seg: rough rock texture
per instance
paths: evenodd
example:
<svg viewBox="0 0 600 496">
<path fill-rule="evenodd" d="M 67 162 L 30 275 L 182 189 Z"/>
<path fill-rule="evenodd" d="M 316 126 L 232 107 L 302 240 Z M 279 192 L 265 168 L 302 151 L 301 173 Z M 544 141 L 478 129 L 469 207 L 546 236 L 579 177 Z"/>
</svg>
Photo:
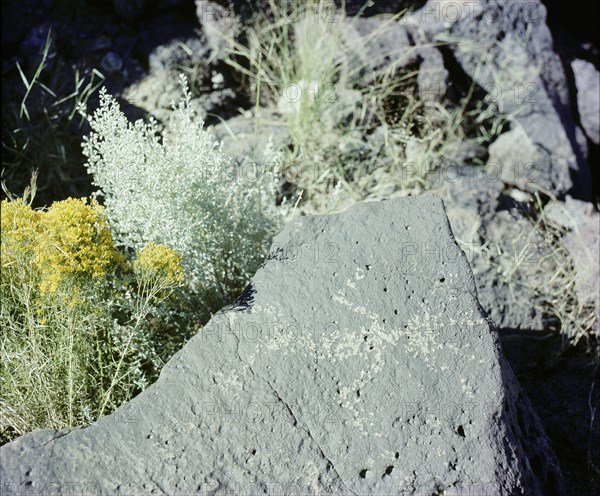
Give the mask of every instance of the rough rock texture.
<svg viewBox="0 0 600 496">
<path fill-rule="evenodd" d="M 1 448 L 1 475 L 5 493 L 22 490 L 46 491 L 70 488 L 112 494 L 256 494 L 349 494 L 362 495 L 423 494 L 563 495 L 561 474 L 538 419 L 500 351 L 495 330 L 479 306 L 468 261 L 455 242 L 439 196 L 429 195 L 357 205 L 340 214 L 324 217 L 304 217 L 289 224 L 274 242 L 269 259 L 237 302 L 220 313 L 165 366 L 158 382 L 116 411 L 88 428 L 57 432 L 45 431 L 29 434 Z"/>
<path fill-rule="evenodd" d="M 388 19 L 372 18 L 344 18 L 347 33 L 346 42 L 351 56 L 349 63 L 351 72 L 355 72 L 360 69 L 365 76 L 365 83 L 374 80 L 375 75 L 383 70 L 390 73 L 407 68 L 418 69 L 418 88 L 421 93 L 421 97 L 427 100 L 445 95 L 448 73 L 444 65 L 443 58 L 441 52 L 429 42 L 420 30 L 410 23 L 395 22 Z"/>
<path fill-rule="evenodd" d="M 487 163 L 488 173 L 494 172 L 505 183 L 516 186 L 523 191 L 553 191 L 553 187 L 564 179 L 561 171 L 552 165 L 554 160 L 553 155 L 544 148 L 536 145 L 530 138 L 522 127 L 518 126 L 502 134 L 489 146 L 489 159 Z"/>
<path fill-rule="evenodd" d="M 548 242 L 539 242 L 531 223 L 527 224 L 524 215 L 532 203 L 519 189 L 511 188 L 498 177 L 496 168 L 487 170 L 465 166 L 439 172 L 438 191 L 443 198 L 455 237 L 469 258 L 476 282 L 479 301 L 498 325 L 503 351 L 541 419 L 559 460 L 568 494 L 597 495 L 600 487 L 594 471 L 586 469 L 589 459 L 597 466 L 600 459 L 600 424 L 597 416 L 593 420 L 589 405 L 596 405 L 600 398 L 598 388 L 593 386 L 597 373 L 593 355 L 586 354 L 585 349 L 572 350 L 560 360 L 554 360 L 564 345 L 559 336 L 545 332 L 544 316 L 540 312 L 540 296 L 521 286 L 522 281 L 546 291 L 556 269 L 544 267 L 540 262 L 548 263 L 555 259 L 548 252 Z M 594 293 L 583 292 L 598 302 L 598 278 L 593 282 L 599 250 L 596 244 L 600 230 L 598 214 L 590 204 L 567 198 L 565 202 L 551 201 L 543 211 L 549 222 L 563 226 L 566 232 L 560 241 L 569 252 L 578 272 L 577 287 L 590 288 Z M 498 269 L 498 249 L 508 250 L 514 260 L 522 260 L 518 270 L 511 275 L 512 284 L 508 284 Z M 578 301 L 587 300 L 578 293 Z M 481 246 L 486 246 L 487 252 L 482 252 Z M 595 258 L 590 263 L 589 254 Z"/>
<path fill-rule="evenodd" d="M 168 68 L 156 63 L 160 56 L 168 51 L 171 56 L 175 57 L 184 50 L 179 47 L 179 41 L 165 46 L 158 47 L 155 52 L 149 56 L 149 72 L 141 78 L 124 92 L 124 97 L 128 103 L 145 112 L 131 117 L 140 118 L 149 113 L 158 120 L 166 120 L 170 114 L 172 103 L 179 101 L 182 96 L 181 88 L 178 83 L 177 74 Z"/>
<path fill-rule="evenodd" d="M 571 65 L 574 74 L 577 91 L 577 104 L 581 123 L 588 138 L 597 145 L 600 144 L 600 73 L 596 69 L 592 63 L 581 60 L 574 60 Z"/>
<path fill-rule="evenodd" d="M 444 200 L 448 217 L 457 240 L 469 260 L 475 279 L 480 303 L 500 329 L 518 329 L 532 331 L 541 330 L 543 326 L 539 297 L 527 289 L 523 282 L 531 282 L 535 286 L 544 286 L 552 274 L 551 270 L 540 270 L 540 260 L 545 260 L 547 244 L 541 240 L 532 225 L 523 215 L 523 205 L 509 195 L 523 194 L 518 190 L 508 190 L 497 167 L 477 168 L 470 166 L 451 166 L 438 171 L 434 189 Z M 509 284 L 502 272 L 512 272 Z"/>
<path fill-rule="evenodd" d="M 224 148 L 230 156 L 240 163 L 248 162 L 248 158 L 262 163 L 267 145 L 270 140 L 275 151 L 287 145 L 291 139 L 288 128 L 286 123 L 274 115 L 272 111 L 259 108 L 259 118 L 255 119 L 255 109 L 229 119 L 225 122 L 219 123 L 214 126 L 213 130 L 218 140 L 222 142 Z M 256 122 L 260 122 L 260 127 L 256 128 Z"/>
<path fill-rule="evenodd" d="M 200 118 L 206 119 L 207 114 L 215 114 L 226 118 L 237 113 L 238 102 L 235 93 L 228 87 L 224 87 L 225 78 L 218 68 L 208 62 L 210 51 L 208 44 L 199 36 L 177 39 L 156 48 L 148 55 L 148 71 L 139 81 L 129 87 L 124 96 L 128 103 L 142 109 L 163 123 L 167 122 L 172 113 L 172 104 L 180 101 L 182 94 L 179 78 L 185 66 L 191 70 L 186 73 L 189 85 L 194 94 L 201 93 L 199 97 L 193 98 L 193 103 L 200 112 Z"/>
<path fill-rule="evenodd" d="M 487 249 L 482 253 L 473 253 L 472 268 L 477 281 L 479 298 L 481 303 L 500 328 L 526 330 L 544 333 L 544 299 L 535 289 L 550 287 L 549 282 L 556 270 L 550 255 L 552 247 L 543 237 L 530 219 L 526 218 L 521 208 L 513 208 L 498 211 L 488 217 L 483 223 L 479 233 L 481 242 Z"/>
<path fill-rule="evenodd" d="M 444 199 L 446 210 L 456 238 L 468 257 L 475 279 L 480 303 L 501 330 L 526 331 L 531 340 L 546 334 L 544 292 L 549 290 L 557 273 L 563 270 L 562 265 L 571 261 L 553 256 L 558 244 L 562 244 L 572 259 L 576 274 L 575 289 L 579 303 L 595 305 L 598 313 L 599 275 L 597 258 L 600 251 L 600 216 L 591 204 L 567 197 L 566 201 L 552 201 L 547 204 L 543 213 L 547 221 L 565 231 L 561 239 L 552 241 L 537 228 L 535 219 L 539 215 L 533 206 L 532 197 L 517 187 L 510 187 L 502 178 L 502 171 L 495 167 L 478 169 L 470 166 L 454 167 L 436 172 L 440 178 L 434 185 L 436 191 Z"/>
<path fill-rule="evenodd" d="M 589 196 L 589 168 L 578 141 L 575 121 L 571 112 L 567 82 L 560 60 L 554 51 L 552 37 L 546 23 L 546 10 L 539 1 L 521 2 L 514 0 L 503 2 L 484 0 L 475 3 L 429 0 L 422 8 L 410 16 L 408 22 L 415 24 L 432 41 L 450 43 L 451 56 L 468 76 L 495 98 L 501 111 L 516 118 L 531 141 L 542 151 L 551 155 L 552 159 L 544 164 L 551 183 L 549 189 L 555 194 L 563 194 L 572 187 L 570 173 L 578 178 L 581 194 Z"/>
</svg>

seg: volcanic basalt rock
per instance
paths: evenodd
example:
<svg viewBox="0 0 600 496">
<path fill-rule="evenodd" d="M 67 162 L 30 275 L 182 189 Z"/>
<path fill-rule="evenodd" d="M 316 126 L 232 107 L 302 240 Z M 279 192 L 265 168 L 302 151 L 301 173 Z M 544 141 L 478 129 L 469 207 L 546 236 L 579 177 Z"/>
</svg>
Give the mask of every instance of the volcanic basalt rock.
<svg viewBox="0 0 600 496">
<path fill-rule="evenodd" d="M 289 223 L 274 241 L 269 257 L 239 300 L 219 313 L 168 362 L 156 383 L 114 412 L 89 427 L 62 431 L 40 431 L 19 438 L 1 449 L 2 494 L 49 493 L 100 494 L 343 494 L 364 495 L 423 494 L 564 495 L 561 475 L 540 423 L 501 353 L 495 329 L 478 304 L 474 282 L 466 257 L 455 242 L 440 198 L 430 193 L 422 196 L 359 204 L 332 216 L 303 217 Z"/>
</svg>

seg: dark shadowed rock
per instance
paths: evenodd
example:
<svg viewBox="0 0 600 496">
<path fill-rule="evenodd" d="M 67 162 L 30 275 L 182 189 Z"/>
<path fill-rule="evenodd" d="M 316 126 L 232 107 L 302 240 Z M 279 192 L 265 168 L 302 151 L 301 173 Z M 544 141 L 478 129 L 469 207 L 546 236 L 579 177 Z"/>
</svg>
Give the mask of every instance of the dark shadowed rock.
<svg viewBox="0 0 600 496">
<path fill-rule="evenodd" d="M 388 74 L 407 69 L 418 70 L 417 83 L 420 95 L 425 101 L 445 95 L 448 74 L 440 51 L 428 41 L 421 31 L 411 24 L 383 18 L 350 18 L 344 19 L 346 33 L 345 42 L 347 46 L 349 71 L 354 74 L 359 73 L 364 74 L 364 83 L 372 82 L 383 70 Z"/>
<path fill-rule="evenodd" d="M 151 0 L 112 0 L 113 5 L 115 9 L 118 14 L 126 19 L 132 20 L 138 18 L 144 11 L 152 2 Z"/>
<path fill-rule="evenodd" d="M 351 15 L 373 16 L 379 14 L 395 14 L 410 11 L 419 8 L 424 4 L 426 0 L 386 0 L 382 1 L 364 0 L 318 0 L 306 2 L 307 5 L 321 2 L 321 19 L 327 22 L 335 22 L 337 12 L 344 6 L 346 14 Z M 257 12 L 270 12 L 272 0 L 197 0 L 197 5 L 203 1 L 233 12 L 246 22 L 251 21 Z M 214 12 L 212 5 L 197 12 Z M 274 2 L 278 4 L 292 4 L 292 2 Z"/>
<path fill-rule="evenodd" d="M 425 0 L 387 0 L 383 1 L 365 0 L 327 0 L 341 7 L 343 5 L 347 14 L 352 15 L 361 15 L 368 16 L 380 14 L 394 14 L 414 9 L 422 6 Z"/>
<path fill-rule="evenodd" d="M 257 273 L 241 299 L 218 314 L 165 366 L 157 383 L 107 417 L 86 428 L 60 432 L 43 431 L 24 436 L 3 447 L 1 471 L 4 492 L 68 490 L 120 494 L 348 494 L 361 495 L 424 494 L 563 495 L 561 474 L 537 417 L 500 351 L 496 332 L 479 305 L 469 264 L 454 240 L 439 196 L 423 196 L 356 205 L 338 215 L 301 218 L 290 223 L 275 240 L 268 261 Z"/>
<path fill-rule="evenodd" d="M 148 55 L 148 71 L 143 77 L 126 91 L 124 97 L 130 103 L 145 110 L 159 120 L 166 121 L 171 113 L 173 102 L 179 102 L 182 96 L 182 90 L 179 80 L 179 76 L 182 72 L 182 67 L 198 68 L 197 75 L 193 73 L 187 79 L 193 79 L 191 83 L 203 87 L 202 77 L 209 71 L 207 61 L 210 51 L 206 43 L 197 36 L 185 39 L 176 39 L 166 44 L 157 47 Z M 204 108 L 200 104 L 198 108 Z"/>
<path fill-rule="evenodd" d="M 552 182 L 551 191 L 561 196 L 572 187 L 570 175 L 576 178 L 580 196 L 589 196 L 589 168 L 578 139 L 576 123 L 571 111 L 567 81 L 560 59 L 554 51 L 552 37 L 546 23 L 546 10 L 539 1 L 522 2 L 515 0 L 501 2 L 486 0 L 470 3 L 430 1 L 405 21 L 421 28 L 430 40 L 449 44 L 453 57 L 464 72 L 493 97 L 501 111 L 515 119 L 533 144 L 545 150 L 552 160 L 541 162 Z"/>
</svg>

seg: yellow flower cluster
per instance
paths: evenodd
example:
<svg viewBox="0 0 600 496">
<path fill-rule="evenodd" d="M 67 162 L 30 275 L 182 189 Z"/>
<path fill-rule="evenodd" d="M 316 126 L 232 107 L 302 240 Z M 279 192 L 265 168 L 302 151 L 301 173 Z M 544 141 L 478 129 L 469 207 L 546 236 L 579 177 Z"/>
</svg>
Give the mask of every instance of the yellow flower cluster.
<svg viewBox="0 0 600 496">
<path fill-rule="evenodd" d="M 37 264 L 44 275 L 41 290 L 55 291 L 63 278 L 71 274 L 80 274 L 98 278 L 105 277 L 108 269 L 115 266 L 123 261 L 122 257 L 116 249 L 103 210 L 94 199 L 88 204 L 85 199 L 80 200 L 70 198 L 66 200 L 54 203 L 43 216 L 44 234 L 44 240 L 38 251 Z"/>
<path fill-rule="evenodd" d="M 171 287 L 181 285 L 184 278 L 184 274 L 180 255 L 172 249 L 164 245 L 153 243 L 148 243 L 140 252 L 137 259 L 133 263 L 134 272 L 139 280 L 144 281 L 154 281 L 165 287 Z"/>
<path fill-rule="evenodd" d="M 97 202 L 70 198 L 64 201 L 56 202 L 45 212 L 33 209 L 20 200 L 2 202 L 1 226 L 2 232 L 3 257 L 2 262 L 3 268 L 18 255 L 25 258 L 31 266 L 40 276 L 40 292 L 45 293 L 55 293 L 64 279 L 74 276 L 92 277 L 97 279 L 105 277 L 109 269 L 123 263 L 123 258 L 116 248 L 103 211 Z"/>
</svg>

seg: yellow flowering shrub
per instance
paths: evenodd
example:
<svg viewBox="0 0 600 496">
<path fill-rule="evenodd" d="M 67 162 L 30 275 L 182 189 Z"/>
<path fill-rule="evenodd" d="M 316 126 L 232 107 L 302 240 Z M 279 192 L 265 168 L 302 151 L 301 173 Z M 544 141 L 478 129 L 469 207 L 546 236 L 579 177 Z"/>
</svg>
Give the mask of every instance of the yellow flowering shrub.
<svg viewBox="0 0 600 496">
<path fill-rule="evenodd" d="M 102 207 L 95 200 L 72 199 L 56 202 L 46 211 L 35 210 L 20 198 L 12 201 L 3 200 L 1 206 L 1 261 L 3 269 L 9 269 L 17 264 L 34 271 L 39 278 L 39 289 L 44 294 L 55 293 L 62 282 L 71 275 L 99 279 L 106 277 L 108 270 L 124 262 L 124 258 L 116 248 Z M 73 293 L 77 293 L 77 288 L 71 288 Z"/>
<path fill-rule="evenodd" d="M 133 269 L 136 276 L 139 281 L 153 281 L 159 285 L 165 287 L 173 287 L 183 284 L 184 274 L 180 255 L 172 249 L 165 245 L 153 243 L 148 243 L 140 252 L 137 259 L 133 263 Z"/>
<path fill-rule="evenodd" d="M 131 265 L 125 263 L 125 257 L 115 246 L 103 208 L 95 200 L 69 199 L 54 203 L 46 210 L 33 210 L 26 199 L 10 199 L 1 202 L 1 236 L 2 268 L 0 280 L 0 327 L 2 331 L 0 350 L 0 444 L 33 430 L 47 428 L 58 429 L 91 423 L 104 414 L 109 413 L 156 380 L 162 366 L 190 335 L 186 327 L 180 330 L 175 326 L 173 300 L 168 307 L 165 300 L 183 283 L 184 275 L 180 255 L 167 246 L 151 243 L 139 252 Z"/>
<path fill-rule="evenodd" d="M 95 200 L 77 199 L 70 198 L 53 204 L 42 217 L 42 239 L 36 252 L 35 262 L 42 275 L 41 292 L 55 292 L 62 281 L 70 275 L 80 275 L 100 279 L 105 277 L 109 269 L 123 263 L 123 258 L 116 248 L 102 208 Z"/>
</svg>

